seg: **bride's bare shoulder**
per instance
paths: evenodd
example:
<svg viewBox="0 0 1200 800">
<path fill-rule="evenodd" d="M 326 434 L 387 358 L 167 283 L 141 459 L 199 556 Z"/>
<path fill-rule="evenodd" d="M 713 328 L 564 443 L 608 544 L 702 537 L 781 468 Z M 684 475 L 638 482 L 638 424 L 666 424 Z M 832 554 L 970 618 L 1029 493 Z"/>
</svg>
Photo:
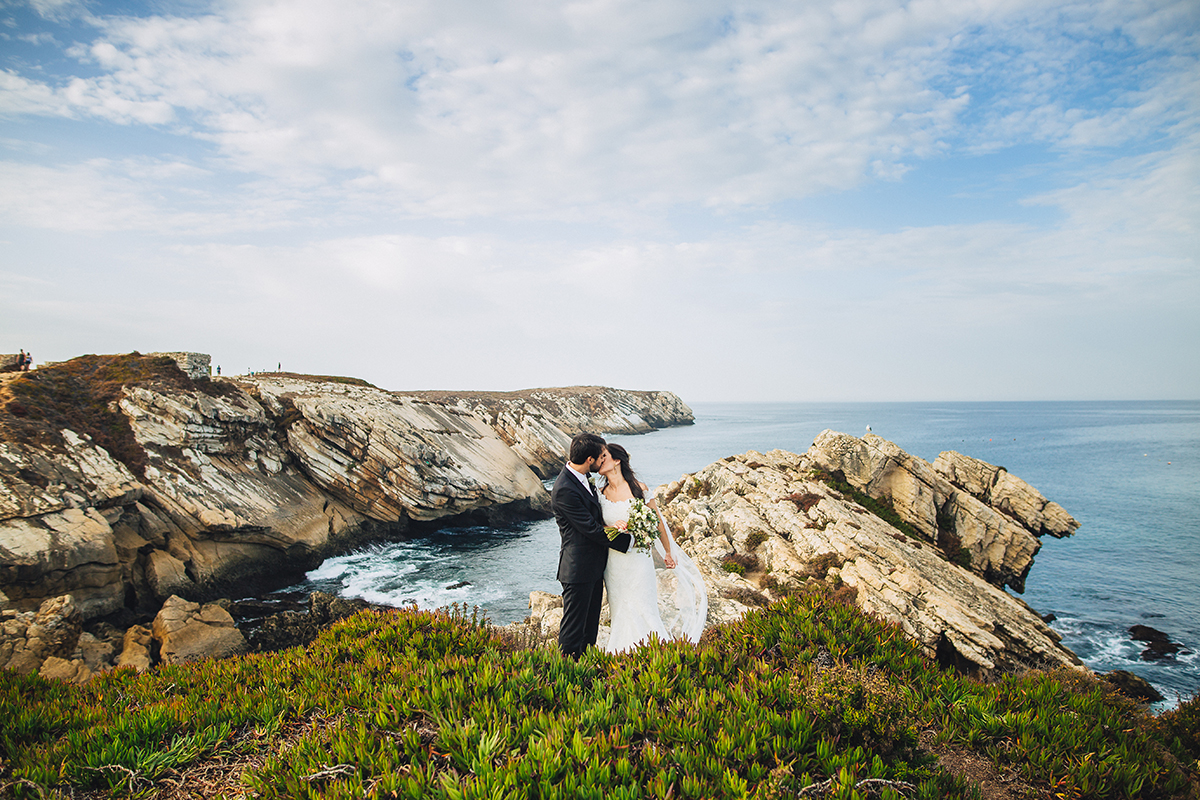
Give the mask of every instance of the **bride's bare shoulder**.
<svg viewBox="0 0 1200 800">
<path fill-rule="evenodd" d="M 638 484 L 641 489 L 644 493 L 648 491 L 648 486 L 640 481 L 639 480 Z"/>
</svg>

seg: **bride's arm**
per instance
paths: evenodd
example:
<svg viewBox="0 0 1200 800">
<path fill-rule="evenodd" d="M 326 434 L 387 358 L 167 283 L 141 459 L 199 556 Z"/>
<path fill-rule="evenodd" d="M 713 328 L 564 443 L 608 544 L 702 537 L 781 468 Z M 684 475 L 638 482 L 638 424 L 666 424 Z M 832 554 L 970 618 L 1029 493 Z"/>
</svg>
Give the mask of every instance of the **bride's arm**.
<svg viewBox="0 0 1200 800">
<path fill-rule="evenodd" d="M 655 511 L 658 521 L 658 527 L 660 535 L 660 542 L 665 554 L 663 560 L 668 568 L 675 568 L 676 562 L 673 556 L 671 548 L 671 537 L 667 529 L 663 515 L 659 512 L 656 501 L 653 497 L 646 501 L 648 506 Z M 643 485 L 643 493 L 647 488 Z"/>
</svg>

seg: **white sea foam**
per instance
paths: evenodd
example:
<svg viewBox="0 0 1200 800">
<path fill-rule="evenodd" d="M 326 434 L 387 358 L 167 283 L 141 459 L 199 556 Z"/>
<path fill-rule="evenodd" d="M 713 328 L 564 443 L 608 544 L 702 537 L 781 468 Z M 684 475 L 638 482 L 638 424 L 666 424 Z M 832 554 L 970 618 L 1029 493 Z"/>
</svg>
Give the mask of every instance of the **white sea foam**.
<svg viewBox="0 0 1200 800">
<path fill-rule="evenodd" d="M 457 603 L 486 607 L 513 596 L 512 587 L 499 580 L 471 581 L 462 576 L 463 554 L 445 548 L 433 547 L 425 540 L 374 545 L 342 556 L 329 559 L 306 575 L 309 586 L 293 588 L 316 588 L 350 598 L 362 599 L 373 604 L 396 607 L 413 604 L 423 609 L 433 609 Z"/>
</svg>

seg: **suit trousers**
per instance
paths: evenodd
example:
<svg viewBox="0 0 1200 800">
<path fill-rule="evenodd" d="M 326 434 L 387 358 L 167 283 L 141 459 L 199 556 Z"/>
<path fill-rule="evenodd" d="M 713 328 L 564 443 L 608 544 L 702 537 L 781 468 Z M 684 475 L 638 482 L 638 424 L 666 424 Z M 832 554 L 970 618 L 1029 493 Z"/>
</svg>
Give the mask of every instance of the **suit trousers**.
<svg viewBox="0 0 1200 800">
<path fill-rule="evenodd" d="M 588 645 L 596 645 L 603 595 L 603 578 L 587 583 L 563 583 L 563 613 L 559 636 L 559 645 L 564 655 L 578 659 Z"/>
</svg>

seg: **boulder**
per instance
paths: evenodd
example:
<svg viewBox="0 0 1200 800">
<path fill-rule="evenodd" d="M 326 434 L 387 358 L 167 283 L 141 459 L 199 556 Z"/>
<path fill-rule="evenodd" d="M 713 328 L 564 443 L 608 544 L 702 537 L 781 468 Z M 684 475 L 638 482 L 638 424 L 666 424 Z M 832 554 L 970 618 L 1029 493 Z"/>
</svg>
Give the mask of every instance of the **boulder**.
<svg viewBox="0 0 1200 800">
<path fill-rule="evenodd" d="M 542 591 L 532 591 L 530 595 L 529 603 L 530 613 L 528 624 L 536 636 L 545 641 L 556 641 L 561 623 L 563 611 L 563 601 L 561 595 L 554 594 Z"/>
<path fill-rule="evenodd" d="M 196 586 L 186 572 L 186 565 L 168 552 L 161 550 L 154 550 L 148 555 L 145 567 L 145 580 L 156 598 L 163 601 L 173 595 L 188 594 L 194 593 Z"/>
<path fill-rule="evenodd" d="M 542 591 L 534 591 L 530 593 L 529 604 L 530 616 L 534 618 L 543 618 L 549 610 L 556 608 L 562 608 L 563 602 L 562 596 Z"/>
<path fill-rule="evenodd" d="M 278 650 L 298 646 L 304 646 L 312 642 L 319 633 L 337 621 L 370 607 L 367 602 L 357 599 L 347 599 L 321 592 L 313 592 L 309 597 L 307 611 L 285 611 L 265 618 L 251 637 L 250 649 L 257 652 Z"/>
<path fill-rule="evenodd" d="M 215 604 L 202 605 L 172 595 L 165 603 L 153 621 L 152 630 L 153 639 L 158 642 L 160 659 L 164 664 L 190 663 L 208 658 L 222 658 L 242 652 L 246 649 L 246 642 L 230 614 Z"/>
<path fill-rule="evenodd" d="M 84 631 L 79 637 L 77 648 L 77 655 L 81 658 L 88 668 L 90 673 L 94 673 L 111 669 L 115 652 L 115 648 L 112 642 L 97 637 L 88 631 Z"/>
<path fill-rule="evenodd" d="M 1141 703 L 1153 703 L 1165 699 L 1148 681 L 1130 672 L 1123 670 L 1115 670 L 1101 675 L 1102 679 L 1110 684 L 1127 697 Z"/>
<path fill-rule="evenodd" d="M 82 684 L 89 680 L 94 675 L 84 659 L 77 659 L 69 660 L 54 656 L 50 656 L 41 666 L 39 670 L 40 677 L 50 680 L 60 680 L 66 682 Z"/>
<path fill-rule="evenodd" d="M 148 670 L 152 664 L 152 647 L 153 637 L 150 629 L 142 625 L 136 625 L 131 627 L 125 632 L 121 651 L 116 663 L 116 667 L 131 667 L 140 672 Z"/>
<path fill-rule="evenodd" d="M 0 668 L 12 669 L 21 674 L 29 674 L 38 671 L 46 660 L 52 658 L 70 660 L 76 650 L 82 630 L 82 617 L 71 595 L 46 599 L 37 612 L 20 613 L 13 610 L 4 611 L 2 633 L 0 637 Z"/>
<path fill-rule="evenodd" d="M 537 619 L 538 625 L 538 633 L 545 640 L 551 642 L 556 642 L 559 634 L 563 613 L 562 605 L 555 608 L 547 609 L 544 615 Z"/>
</svg>

